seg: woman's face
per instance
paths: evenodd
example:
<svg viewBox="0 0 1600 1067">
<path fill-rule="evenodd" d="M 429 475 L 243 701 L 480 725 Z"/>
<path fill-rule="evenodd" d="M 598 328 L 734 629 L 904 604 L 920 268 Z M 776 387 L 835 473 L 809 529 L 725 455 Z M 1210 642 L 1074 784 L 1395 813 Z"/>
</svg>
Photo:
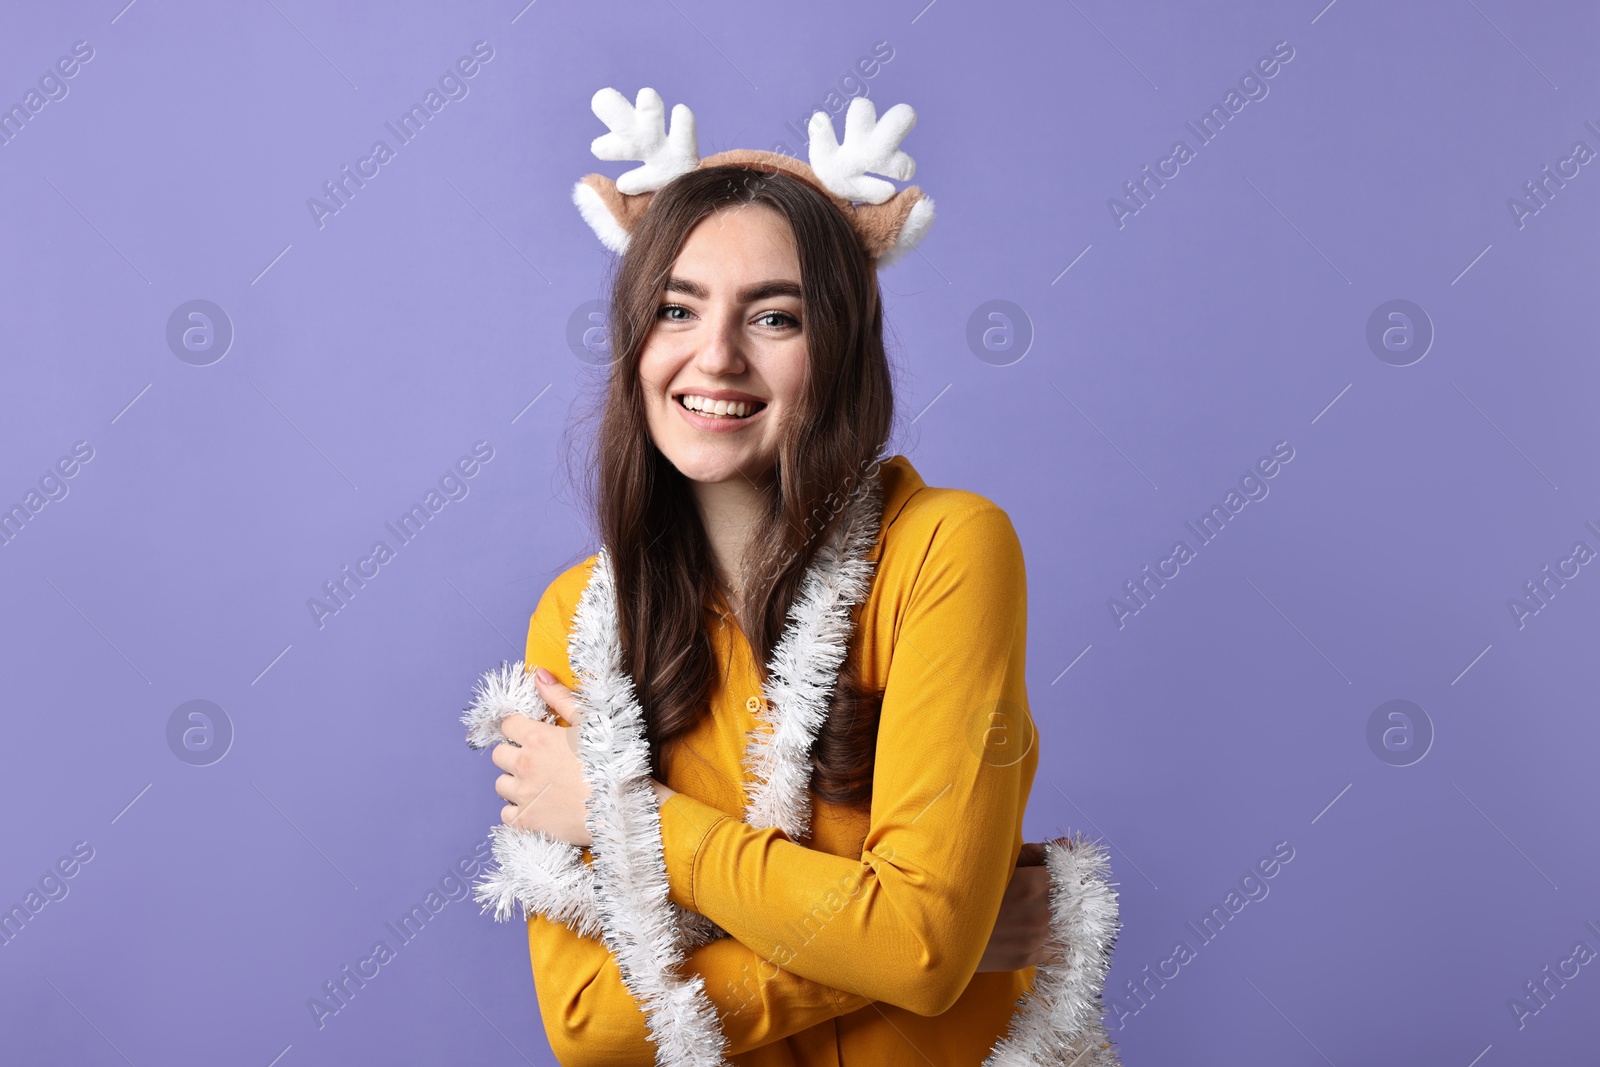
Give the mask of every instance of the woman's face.
<svg viewBox="0 0 1600 1067">
<path fill-rule="evenodd" d="M 688 234 L 660 297 L 654 323 L 640 357 L 639 370 L 649 433 L 658 450 L 688 479 L 711 484 L 741 477 L 759 483 L 775 466 L 783 423 L 796 408 L 807 372 L 808 358 L 802 315 L 799 262 L 792 232 L 785 218 L 766 204 L 745 204 L 720 210 L 699 222 Z"/>
</svg>

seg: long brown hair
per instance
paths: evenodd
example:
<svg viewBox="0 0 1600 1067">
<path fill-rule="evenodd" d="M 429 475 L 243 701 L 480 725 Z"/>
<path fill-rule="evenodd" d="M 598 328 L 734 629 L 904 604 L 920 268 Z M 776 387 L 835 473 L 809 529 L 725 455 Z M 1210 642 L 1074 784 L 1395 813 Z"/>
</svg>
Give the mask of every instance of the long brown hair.
<svg viewBox="0 0 1600 1067">
<path fill-rule="evenodd" d="M 610 370 L 587 473 L 599 531 L 614 566 L 623 659 L 644 710 L 653 772 L 660 779 L 662 746 L 693 728 L 705 713 L 718 670 L 703 613 L 716 581 L 711 552 L 686 479 L 656 447 L 649 436 L 638 368 L 671 269 L 691 228 L 717 210 L 747 204 L 767 205 L 786 219 L 793 231 L 801 274 L 802 315 L 809 365 L 802 396 L 783 430 L 775 479 L 768 481 L 767 534 L 754 540 L 739 583 L 752 610 L 747 637 L 764 687 L 768 660 L 809 563 L 845 514 L 839 506 L 886 446 L 894 416 L 891 373 L 883 341 L 882 308 L 876 272 L 849 223 L 833 203 L 802 179 L 770 169 L 728 164 L 690 171 L 658 190 L 614 271 L 609 298 Z M 853 654 L 841 669 L 829 713 L 812 749 L 812 791 L 830 802 L 859 805 L 869 801 L 881 694 L 865 688 Z"/>
</svg>

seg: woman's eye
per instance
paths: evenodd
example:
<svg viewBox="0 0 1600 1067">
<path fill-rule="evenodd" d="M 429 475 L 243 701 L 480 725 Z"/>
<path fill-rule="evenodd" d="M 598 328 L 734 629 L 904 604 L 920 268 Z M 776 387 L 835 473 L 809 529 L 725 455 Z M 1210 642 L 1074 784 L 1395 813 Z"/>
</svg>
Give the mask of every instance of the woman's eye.
<svg viewBox="0 0 1600 1067">
<path fill-rule="evenodd" d="M 774 329 L 798 328 L 799 322 L 795 316 L 785 312 L 774 310 L 759 314 L 754 321 L 759 324 Z M 659 306 L 656 318 L 671 321 L 684 321 L 693 316 L 693 312 L 685 306 L 673 304 Z"/>
</svg>

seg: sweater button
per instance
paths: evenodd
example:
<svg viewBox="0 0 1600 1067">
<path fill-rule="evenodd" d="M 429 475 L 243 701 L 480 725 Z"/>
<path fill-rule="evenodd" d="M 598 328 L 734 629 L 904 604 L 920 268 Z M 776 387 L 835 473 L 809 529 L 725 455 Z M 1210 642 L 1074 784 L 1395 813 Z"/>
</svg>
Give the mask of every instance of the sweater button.
<svg viewBox="0 0 1600 1067">
<path fill-rule="evenodd" d="M 747 710 L 753 713 L 759 713 L 762 709 L 762 702 L 760 697 L 756 696 L 752 696 L 747 699 L 746 706 Z"/>
</svg>

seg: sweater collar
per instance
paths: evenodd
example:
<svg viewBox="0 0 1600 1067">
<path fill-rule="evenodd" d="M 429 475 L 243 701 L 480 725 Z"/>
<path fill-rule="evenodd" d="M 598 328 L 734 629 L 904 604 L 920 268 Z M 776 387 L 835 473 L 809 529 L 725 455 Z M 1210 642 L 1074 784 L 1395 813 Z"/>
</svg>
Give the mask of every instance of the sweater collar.
<svg viewBox="0 0 1600 1067">
<path fill-rule="evenodd" d="M 867 557 L 875 564 L 881 557 L 884 538 L 889 527 L 912 495 L 927 485 L 906 456 L 897 454 L 879 462 L 878 469 L 882 492 L 883 508 L 878 535 Z M 719 591 L 712 589 L 703 600 L 703 607 L 714 615 L 721 616 L 730 611 L 729 606 Z"/>
</svg>

